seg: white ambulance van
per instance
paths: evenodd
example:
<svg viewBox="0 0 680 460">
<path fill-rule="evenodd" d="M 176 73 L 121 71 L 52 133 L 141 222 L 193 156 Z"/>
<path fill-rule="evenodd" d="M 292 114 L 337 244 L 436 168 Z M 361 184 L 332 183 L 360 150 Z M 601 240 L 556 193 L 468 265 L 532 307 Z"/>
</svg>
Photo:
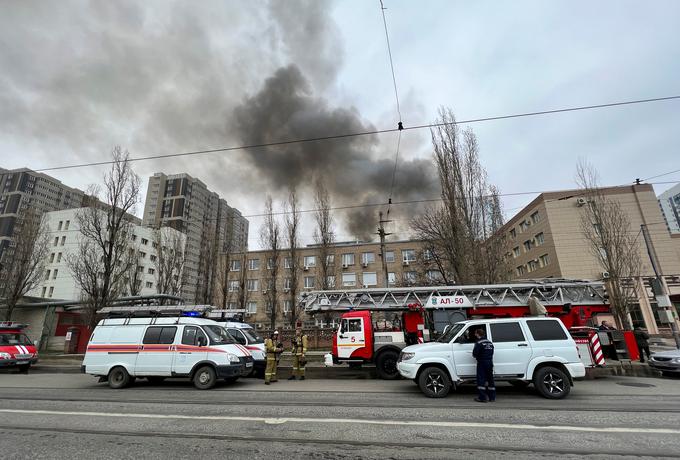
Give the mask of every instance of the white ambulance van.
<svg viewBox="0 0 680 460">
<path fill-rule="evenodd" d="M 197 389 L 211 389 L 220 378 L 232 382 L 251 373 L 253 366 L 253 357 L 245 347 L 237 343 L 225 329 L 211 319 L 184 316 L 170 317 L 136 317 L 105 318 L 99 322 L 91 336 L 81 368 L 82 372 L 100 377 L 100 381 L 107 381 L 110 387 L 115 389 L 127 387 L 137 378 L 146 378 L 152 382 L 159 382 L 168 377 L 185 377 L 191 379 Z"/>
<path fill-rule="evenodd" d="M 238 321 L 225 321 L 227 322 L 218 321 L 219 324 L 223 326 L 236 341 L 238 343 L 246 347 L 253 357 L 254 361 L 254 366 L 253 373 L 258 376 L 263 376 L 266 365 L 266 354 L 264 342 L 264 338 L 260 336 L 252 326 L 244 322 Z"/>
</svg>

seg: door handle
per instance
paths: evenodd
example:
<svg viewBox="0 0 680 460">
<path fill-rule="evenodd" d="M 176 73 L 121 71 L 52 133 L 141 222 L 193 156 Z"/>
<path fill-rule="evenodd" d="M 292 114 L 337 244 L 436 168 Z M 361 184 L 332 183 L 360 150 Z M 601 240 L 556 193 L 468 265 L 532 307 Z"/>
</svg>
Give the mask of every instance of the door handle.
<svg viewBox="0 0 680 460">
<path fill-rule="evenodd" d="M 516 346 L 521 347 L 526 347 L 529 345 L 525 343 L 521 343 Z"/>
</svg>

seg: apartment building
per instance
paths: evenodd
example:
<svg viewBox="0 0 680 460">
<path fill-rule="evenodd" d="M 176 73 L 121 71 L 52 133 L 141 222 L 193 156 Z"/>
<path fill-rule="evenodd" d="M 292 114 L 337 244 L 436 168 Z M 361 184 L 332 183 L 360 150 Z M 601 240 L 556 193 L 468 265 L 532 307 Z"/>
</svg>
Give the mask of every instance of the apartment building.
<svg viewBox="0 0 680 460">
<path fill-rule="evenodd" d="M 3 252 L 10 246 L 10 242 L 15 235 L 15 224 L 19 216 L 28 209 L 38 211 L 39 213 L 86 206 L 87 200 L 84 191 L 66 186 L 58 180 L 45 174 L 39 173 L 26 168 L 8 170 L 0 168 L 0 258 L 2 258 Z"/>
<path fill-rule="evenodd" d="M 668 228 L 671 233 L 674 237 L 680 238 L 680 182 L 665 192 L 659 195 L 658 200 L 660 208 Z"/>
<path fill-rule="evenodd" d="M 260 250 L 222 256 L 229 257 L 229 269 L 226 301 L 221 303 L 228 309 L 246 309 L 247 321 L 265 329 L 270 323 L 270 307 L 267 293 L 271 288 L 269 271 L 267 267 L 271 266 L 270 251 Z M 332 246 L 328 255 L 329 274 L 327 281 L 329 289 L 349 289 L 386 287 L 379 243 L 354 241 L 337 243 Z M 385 254 L 389 286 L 440 284 L 441 276 L 422 251 L 422 242 L 409 240 L 389 242 Z M 303 292 L 322 288 L 320 250 L 318 245 L 310 245 L 299 249 L 298 297 Z M 277 327 L 288 328 L 290 312 L 294 301 L 291 292 L 291 271 L 292 261 L 288 250 L 283 250 L 280 258 L 278 276 L 275 282 L 279 293 Z M 325 318 L 313 319 L 303 315 L 301 320 L 308 325 L 320 324 Z M 219 292 L 215 298 L 221 299 Z"/>
<path fill-rule="evenodd" d="M 582 233 L 581 218 L 585 206 L 590 206 L 580 189 L 542 193 L 513 217 L 501 229 L 507 236 L 507 255 L 511 269 L 507 275 L 510 280 L 545 278 L 592 279 L 607 280 L 608 274 L 603 270 Z M 608 198 L 617 201 L 630 220 L 632 232 L 638 233 L 642 224 L 647 224 L 664 279 L 672 295 L 672 300 L 680 305 L 680 239 L 671 238 L 662 215 L 652 186 L 647 184 L 608 188 L 601 190 Z M 631 316 L 634 324 L 644 324 L 654 334 L 659 328 L 656 302 L 652 294 L 650 282 L 654 275 L 643 237 L 639 236 L 639 249 L 642 262 L 640 279 L 631 281 L 637 283 L 640 292 L 646 292 L 647 296 L 642 295 Z"/>
<path fill-rule="evenodd" d="M 77 214 L 82 209 L 70 209 L 44 213 L 48 230 L 49 244 L 50 251 L 46 263 L 44 280 L 27 295 L 49 299 L 72 300 L 81 300 L 82 293 L 69 268 L 67 260 L 78 252 L 82 237 L 78 223 Z M 133 234 L 129 243 L 130 250 L 135 250 L 138 254 L 138 265 L 136 269 L 139 274 L 139 295 L 151 295 L 157 293 L 157 279 L 156 266 L 158 254 L 153 229 L 142 226 L 137 222 L 133 228 Z M 173 233 L 183 240 L 186 236 L 170 228 L 162 230 L 167 233 Z"/>
<path fill-rule="evenodd" d="M 206 301 L 203 297 L 203 293 L 212 291 L 215 280 L 213 269 L 215 264 L 210 262 L 211 258 L 206 256 L 206 251 L 213 253 L 234 252 L 242 252 L 247 250 L 249 223 L 238 210 L 230 206 L 217 193 L 210 191 L 203 182 L 184 173 L 172 175 L 157 173 L 149 178 L 148 187 L 143 216 L 143 225 L 151 228 L 170 227 L 186 234 L 186 253 L 187 257 L 185 269 L 184 292 L 186 301 L 202 303 Z"/>
</svg>

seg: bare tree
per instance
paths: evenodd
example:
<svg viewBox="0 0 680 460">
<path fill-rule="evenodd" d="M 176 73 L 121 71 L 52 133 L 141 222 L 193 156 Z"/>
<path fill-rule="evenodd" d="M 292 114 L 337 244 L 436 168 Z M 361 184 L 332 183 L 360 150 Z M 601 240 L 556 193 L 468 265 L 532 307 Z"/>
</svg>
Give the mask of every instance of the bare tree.
<svg viewBox="0 0 680 460">
<path fill-rule="evenodd" d="M 248 276 L 247 269 L 247 253 L 243 253 L 239 255 L 234 255 L 230 264 L 230 270 L 234 263 L 237 263 L 238 270 L 231 270 L 237 272 L 237 289 L 230 292 L 230 299 L 233 298 L 240 309 L 247 309 L 247 305 L 249 301 L 249 292 L 247 288 L 247 280 Z"/>
<path fill-rule="evenodd" d="M 576 180 L 584 195 L 588 205 L 582 207 L 581 222 L 582 233 L 589 244 L 590 251 L 597 260 L 604 271 L 608 273 L 607 281 L 611 307 L 619 327 L 627 329 L 631 328 L 629 313 L 632 305 L 637 299 L 634 280 L 639 276 L 641 260 L 638 236 L 632 229 L 630 220 L 618 201 L 610 198 L 600 186 L 598 173 L 592 165 L 584 161 L 580 161 L 577 166 Z"/>
<path fill-rule="evenodd" d="M 488 283 L 499 281 L 504 274 L 504 248 L 496 242 L 495 234 L 502 224 L 502 213 L 497 189 L 489 185 L 486 172 L 480 162 L 477 139 L 472 130 L 461 131 L 452 112 L 447 109 L 440 109 L 440 120 L 443 124 L 431 130 L 435 161 L 438 171 L 443 204 L 429 209 L 411 221 L 417 237 L 423 241 L 425 249 L 430 251 L 433 262 L 441 272 L 445 284 Z"/>
<path fill-rule="evenodd" d="M 299 205 L 299 199 L 296 191 L 293 186 L 289 191 L 285 221 L 286 238 L 289 249 L 290 264 L 288 277 L 290 281 L 290 301 L 289 323 L 294 329 L 300 316 L 299 307 L 297 301 L 299 274 L 300 270 L 299 241 L 300 212 Z"/>
<path fill-rule="evenodd" d="M 107 306 L 120 295 L 124 288 L 124 278 L 129 269 L 130 259 L 127 255 L 133 232 L 133 224 L 131 216 L 139 200 L 140 190 L 140 178 L 131 169 L 128 152 L 123 152 L 120 147 L 115 147 L 112 153 L 113 161 L 110 171 L 104 175 L 103 203 L 99 201 L 100 189 L 97 185 L 89 188 L 90 206 L 79 212 L 77 216 L 81 236 L 78 251 L 66 259 L 69 268 L 88 303 L 86 311 L 90 326 L 94 327 L 96 323 L 96 312 L 102 308 Z"/>
<path fill-rule="evenodd" d="M 321 290 L 333 289 L 337 284 L 337 280 L 332 287 L 329 282 L 330 277 L 335 275 L 334 255 L 332 248 L 335 241 L 335 236 L 333 226 L 333 219 L 331 211 L 331 200 L 330 195 L 321 178 L 317 178 L 315 185 L 315 197 L 314 201 L 316 210 L 314 215 L 316 224 L 314 232 L 314 240 L 318 247 L 319 261 L 317 273 L 318 273 L 318 284 Z M 332 312 L 328 311 L 323 313 L 323 320 L 325 324 L 329 324 L 332 320 L 333 316 Z"/>
<path fill-rule="evenodd" d="M 267 292 L 265 296 L 269 309 L 270 321 L 270 328 L 275 329 L 278 312 L 278 287 L 276 282 L 278 278 L 281 253 L 281 240 L 282 238 L 280 225 L 274 214 L 272 197 L 268 195 L 266 199 L 264 223 L 260 229 L 260 235 L 262 247 L 266 250 L 266 272 L 267 276 L 264 280 Z"/>
<path fill-rule="evenodd" d="M 4 252 L 0 264 L 0 298 L 5 305 L 5 320 L 9 321 L 19 300 L 39 285 L 44 275 L 44 268 L 48 252 L 48 235 L 46 225 L 43 217 L 35 211 L 27 210 L 17 218 L 14 229 L 14 236 L 10 245 Z"/>
<path fill-rule="evenodd" d="M 156 275 L 156 283 L 157 293 L 176 296 L 180 296 L 182 291 L 186 258 L 185 243 L 186 245 L 185 237 L 181 234 L 169 228 L 165 227 L 154 231 L 154 244 L 156 247 L 156 258 L 154 262 Z M 161 300 L 162 305 L 165 300 Z"/>
<path fill-rule="evenodd" d="M 126 265 L 128 266 L 128 270 L 124 278 L 124 291 L 126 295 L 133 296 L 138 296 L 141 292 L 141 287 L 143 279 L 143 271 L 140 270 L 141 266 L 139 265 L 140 259 L 140 248 L 138 244 L 131 244 L 128 250 Z"/>
</svg>

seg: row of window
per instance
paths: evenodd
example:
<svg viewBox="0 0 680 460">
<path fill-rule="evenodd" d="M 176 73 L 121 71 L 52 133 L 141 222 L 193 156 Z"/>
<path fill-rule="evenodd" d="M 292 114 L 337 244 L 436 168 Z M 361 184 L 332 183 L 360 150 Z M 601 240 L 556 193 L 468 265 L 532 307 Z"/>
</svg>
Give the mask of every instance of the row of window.
<svg viewBox="0 0 680 460">
<path fill-rule="evenodd" d="M 527 231 L 531 225 L 537 224 L 541 221 L 541 217 L 538 211 L 534 211 L 536 212 L 531 213 L 528 219 L 522 220 L 519 225 L 520 233 Z M 509 230 L 509 235 L 511 239 L 515 239 L 517 235 L 517 229 L 513 228 Z"/>
<path fill-rule="evenodd" d="M 543 245 L 545 242 L 544 232 L 540 232 L 534 236 L 534 238 L 526 240 L 523 244 L 525 252 L 529 252 L 532 248 Z M 521 255 L 521 251 L 520 246 L 513 247 L 513 257 L 518 257 Z"/>
<path fill-rule="evenodd" d="M 59 245 L 64 246 L 66 240 L 66 236 L 64 235 L 65 236 L 61 236 L 61 238 L 58 236 L 54 238 L 54 241 L 53 246 L 55 246 L 55 247 Z"/>
<path fill-rule="evenodd" d="M 416 251 L 412 249 L 401 250 L 403 262 L 416 262 Z M 376 257 L 375 252 L 363 252 L 361 255 L 361 263 L 364 265 L 375 263 Z M 346 253 L 341 255 L 342 266 L 351 266 L 355 265 L 355 253 Z M 317 266 L 317 255 L 303 256 L 303 267 L 311 268 Z M 247 264 L 247 269 L 253 271 L 259 270 L 261 266 L 260 259 L 248 259 Z M 230 271 L 240 271 L 242 267 L 241 260 L 231 260 L 230 267 Z M 395 251 L 385 251 L 385 262 L 392 263 L 396 261 L 395 255 Z M 284 268 L 290 269 L 292 266 L 292 258 L 288 257 L 283 257 Z M 332 266 L 335 262 L 335 255 L 331 254 L 327 256 L 327 264 Z M 267 269 L 273 268 L 273 258 L 267 259 Z M 425 258 L 429 260 L 430 256 Z"/>
<path fill-rule="evenodd" d="M 66 220 L 65 222 L 63 221 L 59 221 L 58 226 L 58 231 L 62 231 L 62 226 L 64 231 L 68 230 L 70 225 L 70 220 Z"/>
<path fill-rule="evenodd" d="M 542 254 L 538 259 L 530 260 L 527 264 L 516 267 L 517 275 L 521 276 L 539 269 L 545 267 L 551 263 L 551 257 L 547 254 Z"/>
</svg>

